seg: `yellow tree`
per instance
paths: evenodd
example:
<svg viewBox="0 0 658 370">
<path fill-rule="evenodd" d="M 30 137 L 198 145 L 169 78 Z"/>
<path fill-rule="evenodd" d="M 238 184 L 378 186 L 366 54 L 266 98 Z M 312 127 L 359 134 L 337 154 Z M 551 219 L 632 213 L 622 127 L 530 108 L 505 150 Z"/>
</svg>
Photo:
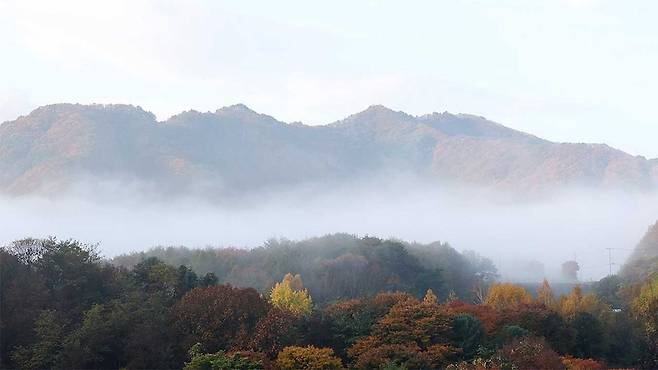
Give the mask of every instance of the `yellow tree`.
<svg viewBox="0 0 658 370">
<path fill-rule="evenodd" d="M 498 310 L 519 308 L 523 304 L 528 304 L 532 302 L 532 296 L 522 287 L 509 283 L 493 283 L 491 286 L 485 299 L 484 304 Z"/>
<path fill-rule="evenodd" d="M 553 309 L 557 308 L 557 303 L 552 290 L 547 280 L 544 278 L 542 286 L 537 289 L 537 302 L 544 304 L 548 308 Z"/>
<path fill-rule="evenodd" d="M 294 276 L 289 273 L 284 276 L 282 282 L 276 284 L 272 289 L 270 295 L 270 300 L 273 305 L 281 309 L 292 313 L 298 316 L 310 313 L 312 309 L 312 300 L 307 290 L 303 288 L 301 278 L 298 274 Z"/>
<path fill-rule="evenodd" d="M 583 295 L 581 287 L 577 284 L 568 295 L 560 297 L 559 310 L 563 317 L 570 319 L 574 317 L 577 313 L 584 312 L 603 318 L 603 314 L 610 311 L 610 307 L 600 301 L 594 292 Z"/>
<path fill-rule="evenodd" d="M 428 289 L 423 299 L 423 303 L 426 304 L 436 304 L 438 303 L 438 299 L 431 289 Z"/>
<path fill-rule="evenodd" d="M 342 363 L 340 359 L 335 356 L 332 348 L 318 348 L 313 346 L 301 347 L 285 347 L 278 355 L 276 361 L 277 368 L 283 370 L 335 370 L 342 369 Z"/>
</svg>

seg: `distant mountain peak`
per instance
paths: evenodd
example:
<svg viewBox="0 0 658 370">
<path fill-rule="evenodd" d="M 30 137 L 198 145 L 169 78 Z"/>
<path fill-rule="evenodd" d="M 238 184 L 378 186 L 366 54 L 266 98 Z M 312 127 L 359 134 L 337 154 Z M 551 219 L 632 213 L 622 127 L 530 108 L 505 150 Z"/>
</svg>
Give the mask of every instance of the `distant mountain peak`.
<svg viewBox="0 0 658 370">
<path fill-rule="evenodd" d="M 361 124 L 384 123 L 390 123 L 396 121 L 406 121 L 416 119 L 412 116 L 402 111 L 395 111 L 385 106 L 379 104 L 369 106 L 368 108 L 358 113 L 353 114 L 343 120 L 333 123 L 336 124 Z"/>
<path fill-rule="evenodd" d="M 216 111 L 219 113 L 220 112 L 239 114 L 259 114 L 244 104 L 240 103 L 237 104 L 235 104 L 228 106 L 223 107 Z"/>
</svg>

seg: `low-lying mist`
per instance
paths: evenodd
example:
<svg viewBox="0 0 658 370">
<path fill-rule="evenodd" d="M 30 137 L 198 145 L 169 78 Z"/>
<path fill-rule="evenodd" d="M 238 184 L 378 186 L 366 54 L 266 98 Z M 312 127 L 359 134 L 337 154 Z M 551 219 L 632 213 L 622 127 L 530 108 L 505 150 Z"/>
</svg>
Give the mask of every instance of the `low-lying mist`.
<svg viewBox="0 0 658 370">
<path fill-rule="evenodd" d="M 98 243 L 101 253 L 107 257 L 160 245 L 185 245 L 191 247 L 221 246 L 254 247 L 271 238 L 299 239 L 340 232 L 422 242 L 445 241 L 460 251 L 472 250 L 492 259 L 506 280 L 535 281 L 545 277 L 557 277 L 562 261 L 577 259 L 581 269 L 579 275 L 581 281 L 596 280 L 606 275 L 609 269 L 607 248 L 612 248 L 613 273 L 617 270 L 647 229 L 658 217 L 658 195 L 582 190 L 573 190 L 541 199 L 514 201 L 492 196 L 489 191 L 440 187 L 422 181 L 387 177 L 343 185 L 307 186 L 221 203 L 206 202 L 199 198 L 173 198 L 168 201 L 147 200 L 124 187 L 110 186 L 73 192 L 53 198 L 32 196 L 0 198 L 0 241 L 3 245 L 20 238 L 54 236 L 62 239 L 73 238 L 89 243 Z"/>
</svg>

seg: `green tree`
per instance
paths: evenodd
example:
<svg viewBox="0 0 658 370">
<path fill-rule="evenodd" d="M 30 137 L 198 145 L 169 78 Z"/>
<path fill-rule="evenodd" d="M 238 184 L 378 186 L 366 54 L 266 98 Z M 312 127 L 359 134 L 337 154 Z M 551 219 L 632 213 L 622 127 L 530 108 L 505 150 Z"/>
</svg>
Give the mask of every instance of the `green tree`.
<svg viewBox="0 0 658 370">
<path fill-rule="evenodd" d="M 18 347 L 12 354 L 12 359 L 21 369 L 36 369 L 51 368 L 61 366 L 62 344 L 66 331 L 67 323 L 57 311 L 47 310 L 42 312 L 35 323 L 35 330 L 37 335 L 37 339 L 32 345 L 25 347 Z"/>
<path fill-rule="evenodd" d="M 450 340 L 454 347 L 461 348 L 460 357 L 464 359 L 470 359 L 474 357 L 479 347 L 484 344 L 485 335 L 484 334 L 484 329 L 481 322 L 477 319 L 470 315 L 457 315 L 451 319 L 451 327 Z"/>
<path fill-rule="evenodd" d="M 184 370 L 258 370 L 264 368 L 264 360 L 256 360 L 251 356 L 245 355 L 239 352 L 235 353 L 226 353 L 222 350 L 211 354 L 203 353 L 201 349 L 201 344 L 197 342 L 189 351 L 190 361 L 185 363 Z"/>
</svg>

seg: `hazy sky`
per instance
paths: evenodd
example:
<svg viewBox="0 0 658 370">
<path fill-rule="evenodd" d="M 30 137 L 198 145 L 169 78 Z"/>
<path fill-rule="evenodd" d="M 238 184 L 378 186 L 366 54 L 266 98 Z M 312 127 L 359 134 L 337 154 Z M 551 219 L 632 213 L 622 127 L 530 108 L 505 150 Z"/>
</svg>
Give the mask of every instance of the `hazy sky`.
<svg viewBox="0 0 658 370">
<path fill-rule="evenodd" d="M 414 114 L 441 111 L 474 113 L 540 136 L 559 141 L 605 142 L 635 154 L 658 158 L 658 115 L 655 109 L 658 93 L 658 1 L 520 1 L 330 1 L 324 2 L 294 1 L 50 1 L 0 0 L 0 121 L 12 119 L 40 105 L 58 102 L 133 103 L 153 112 L 161 119 L 190 108 L 204 111 L 239 102 L 283 120 L 313 124 L 328 123 L 377 103 Z"/>
</svg>

